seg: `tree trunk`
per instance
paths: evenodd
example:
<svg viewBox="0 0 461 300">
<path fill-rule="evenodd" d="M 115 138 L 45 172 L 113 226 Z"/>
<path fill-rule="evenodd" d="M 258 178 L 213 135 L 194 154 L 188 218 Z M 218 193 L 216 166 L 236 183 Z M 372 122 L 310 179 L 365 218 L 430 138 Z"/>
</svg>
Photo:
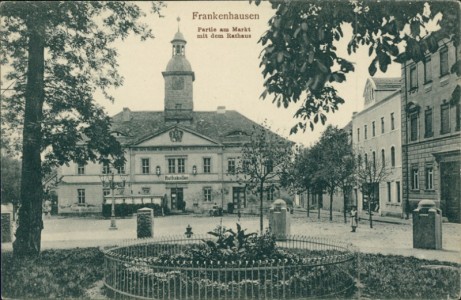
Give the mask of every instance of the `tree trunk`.
<svg viewBox="0 0 461 300">
<path fill-rule="evenodd" d="M 311 190 L 307 189 L 307 217 L 309 217 L 310 209 L 310 191 Z"/>
<path fill-rule="evenodd" d="M 346 211 L 347 203 L 346 193 L 346 189 L 343 189 L 343 209 L 344 223 L 347 223 L 347 215 Z"/>
<path fill-rule="evenodd" d="M 334 189 L 332 192 L 331 190 L 329 194 L 330 196 L 330 202 L 329 215 L 329 219 L 331 222 L 333 218 L 332 211 L 333 199 Z"/>
<path fill-rule="evenodd" d="M 16 231 L 16 239 L 13 245 L 14 256 L 35 256 L 39 255 L 41 246 L 41 232 L 43 228 L 42 213 L 42 189 L 41 156 L 40 157 L 42 133 L 41 132 L 42 112 L 44 97 L 44 40 L 43 35 L 40 31 L 40 25 L 35 24 L 29 26 L 28 58 L 27 81 L 25 97 L 25 107 L 23 137 L 23 149 L 20 198 L 20 208 L 18 214 L 18 227 Z"/>
<path fill-rule="evenodd" d="M 372 194 L 371 196 L 370 194 L 368 206 L 369 218 L 370 228 L 373 228 L 372 217 L 372 211 L 371 207 L 372 199 L 374 196 L 374 186 L 371 188 L 373 189 Z"/>
<path fill-rule="evenodd" d="M 323 202 L 323 192 L 321 192 L 317 194 L 317 198 L 318 214 L 318 220 L 322 219 L 321 218 L 320 203 L 322 199 L 322 204 Z"/>
<path fill-rule="evenodd" d="M 264 183 L 265 182 L 261 181 L 260 186 L 260 230 L 261 236 L 263 233 L 263 187 Z"/>
</svg>

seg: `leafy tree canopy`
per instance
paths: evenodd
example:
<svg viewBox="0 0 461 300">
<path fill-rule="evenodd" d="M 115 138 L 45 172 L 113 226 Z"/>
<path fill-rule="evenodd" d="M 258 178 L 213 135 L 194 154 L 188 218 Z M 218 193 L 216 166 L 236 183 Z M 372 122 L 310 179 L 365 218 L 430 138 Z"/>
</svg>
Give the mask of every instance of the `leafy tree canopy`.
<svg viewBox="0 0 461 300">
<path fill-rule="evenodd" d="M 21 133 L 23 128 L 26 86 L 26 73 L 28 66 L 28 44 L 31 30 L 38 31 L 43 40 L 45 50 L 44 97 L 41 128 L 43 136 L 40 147 L 45 155 L 44 165 L 45 169 L 66 163 L 71 160 L 81 162 L 103 160 L 110 158 L 121 160 L 122 149 L 110 133 L 110 120 L 101 107 L 95 103 L 94 95 L 97 90 L 101 91 L 108 99 L 113 100 L 108 89 L 121 86 L 124 78 L 117 71 L 117 50 L 111 45 L 115 40 L 125 38 L 131 33 L 138 34 L 143 40 L 154 36 L 148 26 L 140 21 L 144 14 L 138 5 L 132 2 L 72 1 L 40 2 L 3 2 L 0 7 L 1 23 L 0 30 L 1 48 L 1 65 L 8 66 L 5 78 L 14 83 L 11 87 L 12 91 L 3 93 L 1 101 L 2 117 L 2 136 L 10 137 L 10 141 L 2 137 L 2 148 L 21 150 Z M 153 3 L 152 10 L 158 14 L 162 4 Z"/>
<path fill-rule="evenodd" d="M 273 96 L 273 102 L 279 106 L 288 107 L 290 103 L 301 103 L 294 117 L 302 120 L 291 129 L 292 134 L 300 129 L 306 130 L 308 122 L 312 130 L 319 119 L 323 125 L 326 120 L 326 113 L 335 112 L 344 101 L 338 94 L 332 84 L 345 82 L 347 73 L 355 71 L 353 64 L 345 58 L 338 55 L 334 42 L 344 40 L 343 28 L 344 24 L 350 24 L 353 30 L 353 34 L 347 46 L 349 54 L 356 51 L 360 46 L 369 48 L 368 54 L 373 58 L 368 70 L 372 77 L 378 68 L 384 73 L 393 60 L 400 62 L 411 59 L 416 62 L 426 59 L 424 54 L 437 52 L 438 40 L 442 38 L 451 39 L 457 46 L 459 42 L 459 4 L 454 1 L 359 1 L 355 0 L 343 1 L 336 0 L 330 1 L 315 0 L 305 1 L 290 1 L 270 0 L 276 14 L 268 22 L 269 28 L 258 41 L 264 46 L 261 56 L 261 64 L 265 80 L 264 85 L 265 89 L 261 96 L 264 100 L 269 95 Z M 453 70 L 459 72 L 461 63 L 457 62 Z"/>
</svg>

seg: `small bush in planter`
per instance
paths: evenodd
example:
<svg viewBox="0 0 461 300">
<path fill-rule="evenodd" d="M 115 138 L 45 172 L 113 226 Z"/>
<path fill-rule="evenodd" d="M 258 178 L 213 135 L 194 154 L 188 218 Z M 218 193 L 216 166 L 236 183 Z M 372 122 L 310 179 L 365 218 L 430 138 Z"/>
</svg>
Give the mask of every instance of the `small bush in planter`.
<svg viewBox="0 0 461 300">
<path fill-rule="evenodd" d="M 158 261 L 176 260 L 197 261 L 201 262 L 210 261 L 253 261 L 273 259 L 287 259 L 289 260 L 298 259 L 297 255 L 289 253 L 277 248 L 275 237 L 268 231 L 258 237 L 257 233 L 246 233 L 239 223 L 236 231 L 220 226 L 216 227 L 213 231 L 207 233 L 217 238 L 217 240 L 205 240 L 200 244 L 192 245 L 181 253 L 173 256 L 166 254 L 160 256 Z"/>
</svg>

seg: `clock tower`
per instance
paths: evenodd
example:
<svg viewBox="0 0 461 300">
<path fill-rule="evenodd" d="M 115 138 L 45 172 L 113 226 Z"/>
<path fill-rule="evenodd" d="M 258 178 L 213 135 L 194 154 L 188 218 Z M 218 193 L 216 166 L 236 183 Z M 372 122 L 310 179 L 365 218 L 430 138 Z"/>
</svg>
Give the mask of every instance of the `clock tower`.
<svg viewBox="0 0 461 300">
<path fill-rule="evenodd" d="M 174 121 L 178 122 L 183 121 L 192 121 L 193 101 L 193 82 L 195 79 L 195 75 L 188 60 L 185 58 L 185 51 L 186 41 L 183 36 L 178 27 L 178 31 L 171 42 L 172 44 L 172 57 L 168 63 L 166 69 L 162 74 L 165 81 L 165 96 L 164 101 L 165 119 L 169 121 Z"/>
</svg>

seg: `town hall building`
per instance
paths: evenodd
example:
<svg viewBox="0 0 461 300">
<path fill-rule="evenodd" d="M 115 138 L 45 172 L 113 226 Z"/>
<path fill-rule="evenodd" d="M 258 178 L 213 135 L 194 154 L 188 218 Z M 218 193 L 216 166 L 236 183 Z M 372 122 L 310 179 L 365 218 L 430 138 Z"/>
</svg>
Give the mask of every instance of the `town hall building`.
<svg viewBox="0 0 461 300">
<path fill-rule="evenodd" d="M 111 203 L 111 191 L 103 187 L 100 178 L 101 174 L 115 172 L 115 179 L 120 173 L 127 177 L 125 189 L 116 191 L 116 203 L 162 203 L 173 211 L 185 210 L 199 212 L 207 211 L 216 205 L 226 210 L 231 202 L 232 206 L 250 209 L 253 201 L 256 210 L 256 197 L 248 192 L 238 180 L 235 174 L 242 145 L 249 140 L 255 126 L 260 126 L 236 111 L 228 110 L 221 106 L 214 111 L 194 111 L 193 85 L 195 80 L 195 74 L 186 56 L 186 41 L 179 29 L 172 41 L 172 56 L 163 73 L 165 94 L 163 111 L 132 111 L 128 108 L 112 117 L 112 133 L 126 150 L 126 165 L 116 170 L 107 165 L 89 163 L 85 165 L 71 164 L 60 169 L 58 176 L 60 180 L 57 190 L 59 213 L 80 211 L 100 213 L 103 203 Z M 274 190 L 267 190 L 264 196 L 269 206 L 274 198 Z"/>
</svg>

